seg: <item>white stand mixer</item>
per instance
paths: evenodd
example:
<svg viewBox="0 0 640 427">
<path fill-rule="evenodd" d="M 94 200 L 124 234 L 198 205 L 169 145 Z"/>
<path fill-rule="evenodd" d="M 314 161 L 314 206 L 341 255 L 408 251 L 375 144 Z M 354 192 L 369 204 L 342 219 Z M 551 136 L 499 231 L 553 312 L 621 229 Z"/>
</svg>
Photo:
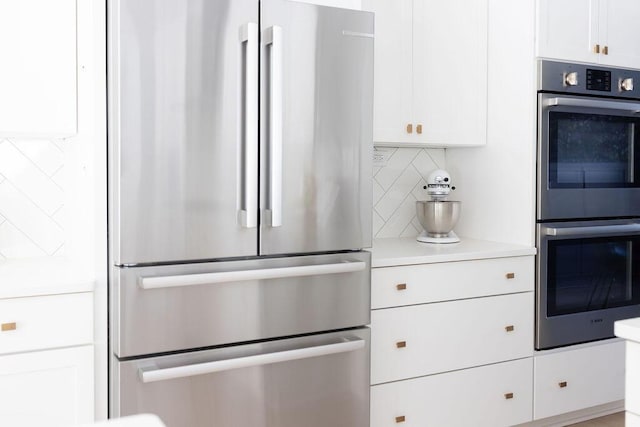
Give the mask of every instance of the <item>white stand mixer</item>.
<svg viewBox="0 0 640 427">
<path fill-rule="evenodd" d="M 417 241 L 427 243 L 455 243 L 460 241 L 459 237 L 452 230 L 456 223 L 459 217 L 461 202 L 457 201 L 448 201 L 446 200 L 451 190 L 450 177 L 447 171 L 439 169 L 432 172 L 427 179 L 427 192 L 432 200 L 416 202 L 417 217 L 421 224 L 425 230 L 417 237 Z"/>
</svg>

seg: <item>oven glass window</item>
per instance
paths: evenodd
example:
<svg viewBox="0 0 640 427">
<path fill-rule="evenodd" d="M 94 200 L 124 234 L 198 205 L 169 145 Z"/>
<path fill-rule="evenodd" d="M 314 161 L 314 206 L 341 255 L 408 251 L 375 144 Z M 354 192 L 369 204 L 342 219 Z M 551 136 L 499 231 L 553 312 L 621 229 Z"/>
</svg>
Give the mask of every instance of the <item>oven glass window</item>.
<svg viewBox="0 0 640 427">
<path fill-rule="evenodd" d="M 547 316 L 552 316 L 639 304 L 640 300 L 640 257 L 637 251 L 640 247 L 640 236 L 625 237 L 613 237 L 548 241 L 547 287 Z"/>
<path fill-rule="evenodd" d="M 601 188 L 640 187 L 640 141 L 636 132 L 640 129 L 640 118 L 617 116 L 560 112 L 549 112 L 549 188 Z"/>
</svg>

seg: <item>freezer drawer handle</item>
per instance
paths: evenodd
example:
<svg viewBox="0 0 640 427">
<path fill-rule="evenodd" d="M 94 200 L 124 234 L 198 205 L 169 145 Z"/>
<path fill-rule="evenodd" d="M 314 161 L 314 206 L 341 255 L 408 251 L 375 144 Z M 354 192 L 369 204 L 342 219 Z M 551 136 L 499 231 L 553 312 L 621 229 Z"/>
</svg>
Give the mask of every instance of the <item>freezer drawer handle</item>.
<svg viewBox="0 0 640 427">
<path fill-rule="evenodd" d="M 152 289 L 200 285 L 255 280 L 323 275 L 355 272 L 362 271 L 366 268 L 366 263 L 361 261 L 355 262 L 346 262 L 330 264 L 312 265 L 277 268 L 262 269 L 196 274 L 169 276 L 147 277 L 140 277 L 138 280 L 139 287 L 146 290 Z"/>
<path fill-rule="evenodd" d="M 140 378 L 143 383 L 147 383 L 182 378 L 219 372 L 235 369 L 252 367 L 322 356 L 349 352 L 361 349 L 365 347 L 365 341 L 361 339 L 355 339 L 338 343 L 263 354 L 249 356 L 176 367 L 160 369 L 148 368 L 140 368 L 138 372 Z"/>
</svg>

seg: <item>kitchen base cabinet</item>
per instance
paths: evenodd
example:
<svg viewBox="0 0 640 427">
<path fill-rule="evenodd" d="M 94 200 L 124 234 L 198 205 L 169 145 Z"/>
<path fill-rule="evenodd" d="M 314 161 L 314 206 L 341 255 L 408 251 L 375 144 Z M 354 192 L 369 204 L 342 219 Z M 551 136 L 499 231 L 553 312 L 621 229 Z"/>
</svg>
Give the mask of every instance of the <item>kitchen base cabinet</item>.
<svg viewBox="0 0 640 427">
<path fill-rule="evenodd" d="M 377 427 L 401 425 L 412 426 L 483 427 L 508 426 L 523 423 L 531 420 L 532 382 L 532 358 L 517 360 L 447 373 L 373 386 L 371 390 L 371 427 Z M 469 351 L 460 347 L 459 351 Z"/>
<path fill-rule="evenodd" d="M 22 427 L 51 426 L 64 426 L 92 422 L 94 417 L 93 384 L 93 345 L 10 355 L 0 356 L 0 426 Z"/>
<path fill-rule="evenodd" d="M 624 399 L 624 342 L 619 339 L 612 342 L 606 342 L 572 350 L 553 352 L 534 356 L 534 419 L 540 419 L 595 406 Z"/>
</svg>

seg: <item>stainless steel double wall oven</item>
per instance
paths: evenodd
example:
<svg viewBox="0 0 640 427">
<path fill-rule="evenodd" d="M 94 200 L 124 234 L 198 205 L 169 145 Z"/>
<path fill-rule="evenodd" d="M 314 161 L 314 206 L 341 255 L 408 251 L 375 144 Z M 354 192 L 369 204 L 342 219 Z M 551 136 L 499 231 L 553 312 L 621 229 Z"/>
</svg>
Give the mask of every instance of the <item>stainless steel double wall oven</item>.
<svg viewBox="0 0 640 427">
<path fill-rule="evenodd" d="M 158 414 L 168 427 L 369 427 L 370 253 L 361 249 L 371 246 L 373 14 L 280 0 L 109 0 L 110 298 L 110 417 L 146 412 Z"/>
<path fill-rule="evenodd" d="M 536 348 L 543 349 L 613 337 L 613 323 L 617 320 L 640 315 L 640 71 L 547 61 L 539 61 L 538 101 L 537 238 L 537 295 Z"/>
</svg>

